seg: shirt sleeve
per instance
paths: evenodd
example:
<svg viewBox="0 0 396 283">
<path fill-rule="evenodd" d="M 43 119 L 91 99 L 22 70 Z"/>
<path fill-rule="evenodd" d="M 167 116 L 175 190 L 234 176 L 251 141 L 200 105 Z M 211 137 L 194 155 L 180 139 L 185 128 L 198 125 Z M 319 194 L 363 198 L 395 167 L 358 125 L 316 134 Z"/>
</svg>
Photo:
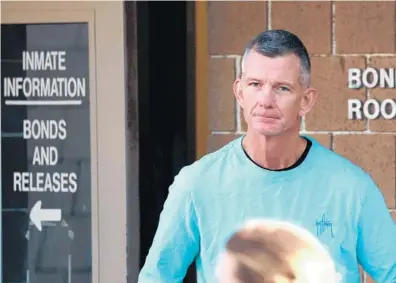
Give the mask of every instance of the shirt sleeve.
<svg viewBox="0 0 396 283">
<path fill-rule="evenodd" d="M 160 216 L 158 227 L 144 265 L 139 274 L 138 283 L 178 283 L 183 281 L 188 269 L 198 252 L 199 248 L 199 233 L 194 205 L 189 185 L 186 181 L 185 170 L 182 170 L 176 177 L 169 189 L 169 193 Z"/>
<path fill-rule="evenodd" d="M 396 225 L 386 205 L 383 195 L 371 178 L 366 186 L 365 195 L 363 202 L 359 221 L 358 232 L 357 254 L 359 261 L 363 268 L 376 282 L 387 283 L 396 283 Z"/>
</svg>

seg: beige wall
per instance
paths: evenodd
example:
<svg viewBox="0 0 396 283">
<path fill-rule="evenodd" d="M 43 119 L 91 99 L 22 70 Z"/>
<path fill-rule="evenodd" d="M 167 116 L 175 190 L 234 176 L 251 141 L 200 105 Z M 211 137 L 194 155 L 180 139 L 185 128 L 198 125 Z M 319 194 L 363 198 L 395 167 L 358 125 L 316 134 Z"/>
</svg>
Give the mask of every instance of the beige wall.
<svg viewBox="0 0 396 283">
<path fill-rule="evenodd" d="M 244 132 L 246 128 L 233 96 L 232 84 L 239 71 L 242 52 L 246 42 L 258 33 L 267 29 L 286 29 L 295 33 L 304 41 L 312 57 L 312 68 L 313 84 L 320 92 L 319 100 L 314 111 L 307 116 L 301 131 L 318 139 L 321 143 L 356 162 L 371 174 L 381 189 L 391 212 L 396 219 L 395 175 L 396 151 L 396 120 L 358 121 L 347 120 L 347 98 L 367 99 L 367 97 L 386 98 L 396 98 L 396 90 L 348 90 L 347 85 L 347 70 L 351 67 L 396 67 L 396 51 L 395 24 L 396 2 L 290 2 L 231 2 L 211 1 L 197 4 L 198 43 L 197 54 L 197 114 L 198 118 L 197 141 L 198 157 L 215 150 Z M 366 282 L 371 282 L 367 277 Z"/>
</svg>

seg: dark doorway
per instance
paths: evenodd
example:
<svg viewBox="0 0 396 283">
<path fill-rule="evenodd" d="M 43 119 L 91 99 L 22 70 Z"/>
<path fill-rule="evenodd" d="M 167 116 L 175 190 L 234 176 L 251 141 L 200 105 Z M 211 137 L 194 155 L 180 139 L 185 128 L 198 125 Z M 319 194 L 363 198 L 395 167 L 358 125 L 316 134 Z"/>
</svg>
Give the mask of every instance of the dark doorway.
<svg viewBox="0 0 396 283">
<path fill-rule="evenodd" d="M 134 32 L 137 38 L 135 55 L 138 63 L 128 61 L 137 67 L 135 71 L 137 78 L 136 96 L 137 104 L 139 160 L 138 164 L 139 176 L 138 176 L 140 224 L 139 266 L 142 268 L 157 228 L 160 213 L 168 193 L 168 188 L 172 183 L 175 176 L 183 166 L 190 164 L 195 160 L 195 151 L 194 74 L 194 63 L 195 59 L 194 46 L 194 2 L 148 2 L 136 1 L 126 5 L 127 22 L 126 29 L 128 36 L 133 36 L 130 31 L 131 25 L 129 18 L 134 14 L 136 18 Z M 193 267 L 184 282 L 194 283 Z M 128 54 L 132 51 L 128 45 Z M 132 98 L 129 103 L 136 103 Z"/>
</svg>

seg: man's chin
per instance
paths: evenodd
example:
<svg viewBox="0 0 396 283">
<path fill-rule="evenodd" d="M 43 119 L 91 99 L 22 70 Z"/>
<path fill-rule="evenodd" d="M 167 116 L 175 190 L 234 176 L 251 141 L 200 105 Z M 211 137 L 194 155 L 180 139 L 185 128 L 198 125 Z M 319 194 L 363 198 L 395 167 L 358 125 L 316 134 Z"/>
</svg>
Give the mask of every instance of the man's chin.
<svg viewBox="0 0 396 283">
<path fill-rule="evenodd" d="M 272 136 L 280 136 L 284 132 L 281 126 L 279 125 L 269 124 L 265 124 L 261 123 L 257 125 L 251 125 L 254 127 L 252 127 L 255 133 L 259 134 L 257 135 Z"/>
<path fill-rule="evenodd" d="M 258 135 L 267 136 L 281 136 L 283 133 L 283 131 L 279 129 L 264 129 L 260 128 L 262 129 L 255 129 L 255 131 Z"/>
</svg>

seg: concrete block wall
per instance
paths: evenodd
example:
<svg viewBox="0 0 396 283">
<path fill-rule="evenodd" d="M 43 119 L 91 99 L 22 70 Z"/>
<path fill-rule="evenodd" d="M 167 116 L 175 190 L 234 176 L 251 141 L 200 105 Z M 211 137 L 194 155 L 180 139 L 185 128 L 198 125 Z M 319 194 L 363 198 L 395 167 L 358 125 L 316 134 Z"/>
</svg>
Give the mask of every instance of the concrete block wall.
<svg viewBox="0 0 396 283">
<path fill-rule="evenodd" d="M 356 120 L 352 121 L 347 119 L 347 99 L 352 98 L 366 99 L 372 97 L 381 99 L 388 98 L 396 98 L 396 89 L 351 90 L 347 88 L 347 70 L 351 67 L 364 68 L 370 66 L 387 68 L 396 66 L 396 1 L 378 2 L 340 2 L 336 1 L 302 2 L 266 1 L 252 2 L 232 2 L 212 1 L 206 3 L 207 15 L 207 53 L 208 58 L 207 99 L 209 135 L 207 141 L 207 152 L 212 152 L 244 132 L 246 127 L 233 95 L 232 84 L 240 69 L 241 56 L 245 45 L 256 34 L 267 29 L 286 29 L 297 34 L 305 43 L 311 55 L 312 61 L 312 83 L 319 91 L 319 99 L 315 108 L 306 118 L 302 127 L 302 133 L 310 135 L 329 148 L 345 156 L 361 166 L 371 174 L 384 194 L 390 211 L 396 220 L 396 120 Z M 361 282 L 374 282 L 365 273 Z"/>
</svg>

